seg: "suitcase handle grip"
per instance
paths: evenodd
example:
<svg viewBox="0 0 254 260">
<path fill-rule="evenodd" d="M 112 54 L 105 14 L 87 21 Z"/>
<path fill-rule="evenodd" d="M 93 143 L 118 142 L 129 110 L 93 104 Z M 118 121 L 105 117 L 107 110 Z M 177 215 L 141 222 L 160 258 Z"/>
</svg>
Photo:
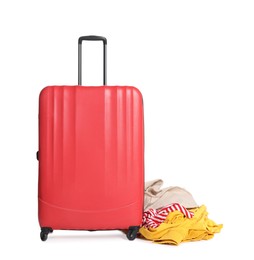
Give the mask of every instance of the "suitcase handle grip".
<svg viewBox="0 0 254 260">
<path fill-rule="evenodd" d="M 104 44 L 107 44 L 107 39 L 105 37 L 99 36 L 91 35 L 89 36 L 84 36 L 80 37 L 78 43 L 81 44 L 82 44 L 83 39 L 84 40 L 93 41 L 103 41 Z"/>
<path fill-rule="evenodd" d="M 106 54 L 107 40 L 105 37 L 99 36 L 91 35 L 89 36 L 83 36 L 79 37 L 78 42 L 78 85 L 82 85 L 82 41 L 86 40 L 91 41 L 102 41 L 103 43 L 103 85 L 106 85 L 107 83 L 107 56 Z"/>
</svg>

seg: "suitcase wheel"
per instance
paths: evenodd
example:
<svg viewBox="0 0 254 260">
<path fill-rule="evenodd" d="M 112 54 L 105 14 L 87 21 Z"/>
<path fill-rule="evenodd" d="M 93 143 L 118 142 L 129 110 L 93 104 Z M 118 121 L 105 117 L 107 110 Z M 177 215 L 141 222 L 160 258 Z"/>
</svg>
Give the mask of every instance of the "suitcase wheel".
<svg viewBox="0 0 254 260">
<path fill-rule="evenodd" d="M 128 230 L 127 235 L 128 240 L 132 241 L 133 240 L 137 237 L 137 234 L 139 230 L 139 226 L 130 226 Z"/>
<path fill-rule="evenodd" d="M 42 241 L 46 241 L 48 237 L 48 234 L 53 232 L 53 229 L 48 227 L 43 227 L 41 228 L 40 237 Z"/>
</svg>

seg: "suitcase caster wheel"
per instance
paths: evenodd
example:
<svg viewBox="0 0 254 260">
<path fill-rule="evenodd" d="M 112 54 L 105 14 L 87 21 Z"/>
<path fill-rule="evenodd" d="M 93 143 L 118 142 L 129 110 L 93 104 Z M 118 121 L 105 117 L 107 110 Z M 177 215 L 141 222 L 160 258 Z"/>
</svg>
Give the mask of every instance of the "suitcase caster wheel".
<svg viewBox="0 0 254 260">
<path fill-rule="evenodd" d="M 40 237 L 42 241 L 46 241 L 48 237 L 48 234 L 42 231 L 41 230 Z"/>
<path fill-rule="evenodd" d="M 138 229 L 139 231 L 139 226 L 133 226 L 129 227 L 129 229 L 127 233 L 127 236 L 128 240 L 132 241 L 133 240 L 137 237 Z"/>
<path fill-rule="evenodd" d="M 42 241 L 46 241 L 48 237 L 48 234 L 53 232 L 53 229 L 51 228 L 43 227 L 41 228 L 40 237 Z"/>
</svg>

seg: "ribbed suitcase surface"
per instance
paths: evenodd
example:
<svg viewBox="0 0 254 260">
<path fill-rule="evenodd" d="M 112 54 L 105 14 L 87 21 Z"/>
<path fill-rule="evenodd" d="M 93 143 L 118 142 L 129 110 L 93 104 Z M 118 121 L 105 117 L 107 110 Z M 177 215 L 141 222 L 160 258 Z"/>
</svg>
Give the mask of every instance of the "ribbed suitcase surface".
<svg viewBox="0 0 254 260">
<path fill-rule="evenodd" d="M 142 220 L 144 185 L 144 149 L 143 106 L 141 93 L 134 87 L 105 86 L 97 87 L 67 86 L 50 86 L 42 89 L 39 100 L 39 221 L 41 227 L 50 227 L 54 229 L 126 229 L 130 226 L 139 226 Z"/>
</svg>

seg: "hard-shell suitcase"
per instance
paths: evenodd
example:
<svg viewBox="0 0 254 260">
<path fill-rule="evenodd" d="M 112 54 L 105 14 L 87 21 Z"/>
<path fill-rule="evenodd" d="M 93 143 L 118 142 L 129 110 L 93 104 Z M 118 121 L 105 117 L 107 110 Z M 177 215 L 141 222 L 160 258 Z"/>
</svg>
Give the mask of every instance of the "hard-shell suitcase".
<svg viewBox="0 0 254 260">
<path fill-rule="evenodd" d="M 106 38 L 98 36 L 85 36 L 79 38 L 78 44 L 79 48 L 79 69 L 78 86 L 48 86 L 41 91 L 39 98 L 39 150 L 37 154 L 39 165 L 38 213 L 41 230 L 40 237 L 44 242 L 53 230 L 93 230 L 128 229 L 127 236 L 130 240 L 135 239 L 139 228 L 142 222 L 144 187 L 144 136 L 142 95 L 137 88 L 130 86 L 106 86 L 106 50 L 107 42 Z M 81 86 L 81 53 L 83 40 L 98 40 L 103 42 L 104 56 L 104 86 L 93 87 Z"/>
</svg>

